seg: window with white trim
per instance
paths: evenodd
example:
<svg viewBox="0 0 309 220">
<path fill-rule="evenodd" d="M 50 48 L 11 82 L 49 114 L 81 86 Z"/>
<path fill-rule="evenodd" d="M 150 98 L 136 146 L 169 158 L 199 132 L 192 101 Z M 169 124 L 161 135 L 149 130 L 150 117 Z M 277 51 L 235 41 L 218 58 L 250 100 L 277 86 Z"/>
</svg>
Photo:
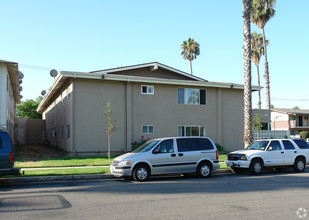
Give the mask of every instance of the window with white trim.
<svg viewBox="0 0 309 220">
<path fill-rule="evenodd" d="M 141 94 L 155 95 L 154 94 L 154 86 L 144 85 L 142 85 L 141 88 Z"/>
<path fill-rule="evenodd" d="M 178 88 L 178 104 L 182 104 L 201 105 L 206 105 L 206 90 L 199 89 L 185 88 Z"/>
<path fill-rule="evenodd" d="M 154 126 L 152 125 L 143 125 L 142 128 L 142 134 L 154 134 Z"/>
<path fill-rule="evenodd" d="M 206 135 L 206 127 L 202 126 L 178 126 L 178 136 L 187 136 L 185 137 L 196 136 L 205 137 Z"/>
</svg>

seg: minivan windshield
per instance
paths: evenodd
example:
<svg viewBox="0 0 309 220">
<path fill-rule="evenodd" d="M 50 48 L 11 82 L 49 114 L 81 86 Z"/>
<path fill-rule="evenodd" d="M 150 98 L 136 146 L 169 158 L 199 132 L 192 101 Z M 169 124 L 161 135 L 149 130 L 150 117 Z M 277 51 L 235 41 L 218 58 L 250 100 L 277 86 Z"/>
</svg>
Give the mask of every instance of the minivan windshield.
<svg viewBox="0 0 309 220">
<path fill-rule="evenodd" d="M 159 141 L 157 140 L 151 140 L 149 141 L 148 141 L 133 151 L 132 153 L 145 152 L 146 152 L 152 149 Z"/>
<path fill-rule="evenodd" d="M 258 142 L 254 142 L 247 147 L 246 149 L 249 150 L 265 150 L 265 149 L 267 146 L 269 142 L 270 141 L 256 141 Z"/>
</svg>

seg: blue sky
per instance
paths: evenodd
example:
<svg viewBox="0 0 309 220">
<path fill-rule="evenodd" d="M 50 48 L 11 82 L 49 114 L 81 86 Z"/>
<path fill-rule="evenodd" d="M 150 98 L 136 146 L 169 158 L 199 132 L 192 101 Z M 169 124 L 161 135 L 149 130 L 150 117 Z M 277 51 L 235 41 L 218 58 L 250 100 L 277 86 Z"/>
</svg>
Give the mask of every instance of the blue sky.
<svg viewBox="0 0 309 220">
<path fill-rule="evenodd" d="M 40 1 L 34 0 L 20 1 L 12 0 L 8 1 L 0 0 L 2 10 L 0 15 L 2 28 L 0 40 L 0 59 L 18 62 L 19 68 L 25 75 L 22 86 L 24 99 L 34 99 L 39 96 L 42 90 L 48 90 L 53 80 L 49 73 L 51 69 L 74 71 L 91 71 L 156 61 L 186 72 L 190 73 L 189 62 L 180 56 L 180 44 L 189 37 L 194 38 L 200 45 L 201 54 L 193 62 L 193 69 L 194 75 L 216 82 L 231 82 L 243 84 L 243 67 L 242 0 L 232 0 L 213 1 L 209 0 L 193 1 L 172 0 L 168 1 L 120 0 L 109 1 L 95 0 L 80 1 L 76 0 L 66 0 Z M 303 109 L 309 109 L 308 70 L 307 65 L 309 58 L 308 24 L 309 18 L 309 0 L 299 0 L 293 4 L 283 1 L 277 1 L 276 8 L 276 15 L 265 26 L 266 37 L 270 42 L 268 49 L 271 89 L 271 101 L 274 106 L 279 108 L 291 108 L 297 106 Z M 252 83 L 257 85 L 256 67 L 252 64 Z M 261 57 L 260 73 L 263 77 L 264 71 L 264 57 Z M 262 107 L 265 107 L 265 90 L 262 89 Z M 253 96 L 253 107 L 256 107 L 257 97 L 256 92 Z M 256 26 L 252 25 L 251 30 L 261 32 Z M 265 81 L 261 76 L 262 87 Z"/>
</svg>

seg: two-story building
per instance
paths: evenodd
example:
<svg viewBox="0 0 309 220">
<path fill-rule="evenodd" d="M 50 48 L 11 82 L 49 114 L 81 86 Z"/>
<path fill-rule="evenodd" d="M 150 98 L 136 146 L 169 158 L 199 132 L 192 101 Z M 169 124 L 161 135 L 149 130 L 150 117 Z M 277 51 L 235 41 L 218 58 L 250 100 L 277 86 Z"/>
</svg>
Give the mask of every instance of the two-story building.
<svg viewBox="0 0 309 220">
<path fill-rule="evenodd" d="M 2 60 L 0 60 L 0 130 L 4 130 L 8 132 L 13 142 L 15 140 L 16 116 L 16 104 L 20 104 L 20 93 L 18 63 Z"/>
<path fill-rule="evenodd" d="M 309 110 L 299 109 L 281 109 L 277 108 L 275 109 L 271 109 L 271 122 L 272 120 L 271 129 L 274 130 L 289 130 L 291 134 L 291 135 L 295 135 L 299 134 L 300 131 L 309 131 Z"/>
<path fill-rule="evenodd" d="M 243 85 L 231 83 L 211 82 L 170 67 L 157 62 L 149 63 L 90 72 L 73 72 L 63 71 L 56 78 L 37 110 L 42 113 L 46 123 L 48 138 L 51 144 L 78 155 L 103 153 L 107 152 L 107 135 L 106 130 L 107 120 L 104 114 L 107 102 L 111 102 L 112 108 L 112 119 L 117 121 L 117 130 L 111 138 L 111 151 L 116 152 L 132 151 L 132 142 L 142 139 L 171 136 L 209 136 L 216 142 L 230 150 L 238 149 L 243 147 Z M 255 91 L 261 87 L 253 87 Z"/>
</svg>

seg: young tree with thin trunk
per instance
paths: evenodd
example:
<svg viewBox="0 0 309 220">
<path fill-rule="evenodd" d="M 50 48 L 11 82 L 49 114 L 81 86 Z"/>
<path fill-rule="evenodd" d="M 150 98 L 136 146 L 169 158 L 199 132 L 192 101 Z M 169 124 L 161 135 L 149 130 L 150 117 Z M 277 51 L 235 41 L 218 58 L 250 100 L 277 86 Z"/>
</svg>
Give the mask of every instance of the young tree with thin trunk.
<svg viewBox="0 0 309 220">
<path fill-rule="evenodd" d="M 243 0 L 243 34 L 244 36 L 243 41 L 243 45 L 244 67 L 244 141 L 245 147 L 249 145 L 252 141 L 252 98 L 251 91 L 252 93 L 251 78 L 251 38 L 250 15 L 250 0 Z"/>
<path fill-rule="evenodd" d="M 106 110 L 104 114 L 106 116 L 107 120 L 107 124 L 106 131 L 108 135 L 108 151 L 107 155 L 109 160 L 110 160 L 111 153 L 110 140 L 111 136 L 117 129 L 116 125 L 116 121 L 111 119 L 112 113 L 112 107 L 111 102 L 107 102 L 106 106 Z"/>
<path fill-rule="evenodd" d="M 276 0 L 251 0 L 250 12 L 250 16 L 251 22 L 256 24 L 262 31 L 263 39 L 265 63 L 264 62 L 265 68 L 265 75 L 264 75 L 266 87 L 265 89 L 266 93 L 266 108 L 269 109 L 271 108 L 270 91 L 269 69 L 267 58 L 267 53 L 265 35 L 265 30 L 264 28 L 266 24 L 270 19 L 272 17 L 275 15 L 275 11 L 273 8 L 275 4 Z"/>
<path fill-rule="evenodd" d="M 181 47 L 182 51 L 181 54 L 185 60 L 189 60 L 190 64 L 191 75 L 193 75 L 192 66 L 192 60 L 196 59 L 197 56 L 200 55 L 200 45 L 196 42 L 195 42 L 193 38 L 189 38 L 188 41 L 183 41 L 182 45 L 181 43 Z"/>
</svg>

